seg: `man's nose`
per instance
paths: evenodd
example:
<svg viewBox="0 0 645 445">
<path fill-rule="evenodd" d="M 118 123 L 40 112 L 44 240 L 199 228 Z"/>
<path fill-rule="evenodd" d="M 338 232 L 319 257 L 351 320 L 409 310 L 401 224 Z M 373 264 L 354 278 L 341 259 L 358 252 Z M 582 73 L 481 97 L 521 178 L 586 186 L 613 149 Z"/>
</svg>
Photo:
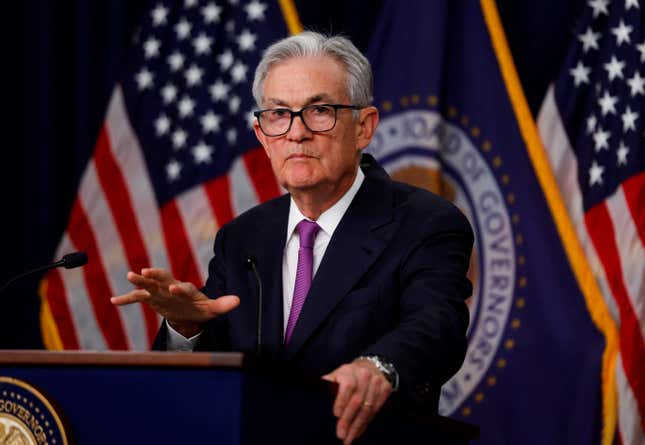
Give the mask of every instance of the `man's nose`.
<svg viewBox="0 0 645 445">
<path fill-rule="evenodd" d="M 296 140 L 296 141 L 304 139 L 311 137 L 312 133 L 305 125 L 301 115 L 297 116 L 294 116 L 292 124 L 290 129 L 287 134 L 287 138 L 291 140 Z"/>
</svg>

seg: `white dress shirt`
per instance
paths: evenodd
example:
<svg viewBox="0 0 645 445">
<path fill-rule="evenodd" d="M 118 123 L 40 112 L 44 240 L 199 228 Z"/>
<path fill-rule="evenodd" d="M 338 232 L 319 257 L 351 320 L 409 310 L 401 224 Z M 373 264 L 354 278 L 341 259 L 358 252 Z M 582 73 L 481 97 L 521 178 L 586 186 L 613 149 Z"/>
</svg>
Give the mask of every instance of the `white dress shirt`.
<svg viewBox="0 0 645 445">
<path fill-rule="evenodd" d="M 283 334 L 285 333 L 293 298 L 299 246 L 299 236 L 295 228 L 300 221 L 307 218 L 303 215 L 291 197 L 287 230 L 287 237 L 283 255 L 282 275 L 283 281 Z M 363 182 L 365 177 L 363 173 L 359 168 L 353 184 L 341 198 L 331 207 L 322 213 L 316 221 L 320 228 L 314 243 L 314 251 L 312 280 L 315 275 L 334 232 Z M 201 333 L 188 339 L 172 328 L 169 324 L 165 322 L 168 330 L 167 349 L 173 351 L 189 351 L 193 349 Z"/>
<path fill-rule="evenodd" d="M 287 238 L 284 250 L 282 271 L 283 283 L 283 334 L 285 333 L 293 298 L 298 259 L 299 243 L 299 235 L 295 229 L 297 224 L 304 219 L 310 219 L 303 216 L 292 197 L 291 199 L 287 231 Z M 322 213 L 316 221 L 320 229 L 315 239 L 313 251 L 313 262 L 312 281 L 319 266 L 334 232 L 359 189 L 364 179 L 364 174 L 359 168 L 353 184 L 341 198 L 331 207 Z"/>
</svg>

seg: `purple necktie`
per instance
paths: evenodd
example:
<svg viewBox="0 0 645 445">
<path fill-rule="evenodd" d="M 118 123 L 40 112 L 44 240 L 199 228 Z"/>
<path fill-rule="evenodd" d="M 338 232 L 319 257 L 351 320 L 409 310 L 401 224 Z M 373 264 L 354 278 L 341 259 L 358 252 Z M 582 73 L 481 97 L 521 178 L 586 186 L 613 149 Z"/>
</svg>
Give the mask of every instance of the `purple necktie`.
<svg viewBox="0 0 645 445">
<path fill-rule="evenodd" d="M 313 248 L 316 235 L 321 228 L 314 222 L 306 220 L 302 220 L 296 227 L 299 234 L 299 238 L 300 246 L 298 254 L 298 261 L 293 298 L 285 335 L 285 345 L 289 342 L 291 336 L 305 300 L 311 284 L 313 267 Z"/>
</svg>

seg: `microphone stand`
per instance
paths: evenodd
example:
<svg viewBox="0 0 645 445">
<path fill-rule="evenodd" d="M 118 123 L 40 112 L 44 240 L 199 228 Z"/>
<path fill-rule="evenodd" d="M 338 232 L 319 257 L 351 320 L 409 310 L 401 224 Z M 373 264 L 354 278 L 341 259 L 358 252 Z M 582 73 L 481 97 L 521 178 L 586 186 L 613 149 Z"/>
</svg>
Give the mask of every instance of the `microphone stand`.
<svg viewBox="0 0 645 445">
<path fill-rule="evenodd" d="M 258 289 L 257 319 L 256 344 L 256 354 L 259 358 L 261 354 L 262 345 L 261 341 L 262 335 L 262 317 L 263 299 L 263 295 L 262 282 L 260 277 L 256 266 L 256 262 L 255 258 L 251 255 L 247 255 L 245 258 L 245 264 L 247 268 L 252 271 L 255 277 Z"/>
<path fill-rule="evenodd" d="M 88 260 L 87 255 L 83 252 L 76 252 L 65 255 L 61 260 L 54 263 L 39 267 L 22 273 L 12 278 L 0 288 L 0 295 L 13 283 L 27 276 L 58 267 L 64 267 L 68 269 L 75 268 L 86 264 Z"/>
</svg>

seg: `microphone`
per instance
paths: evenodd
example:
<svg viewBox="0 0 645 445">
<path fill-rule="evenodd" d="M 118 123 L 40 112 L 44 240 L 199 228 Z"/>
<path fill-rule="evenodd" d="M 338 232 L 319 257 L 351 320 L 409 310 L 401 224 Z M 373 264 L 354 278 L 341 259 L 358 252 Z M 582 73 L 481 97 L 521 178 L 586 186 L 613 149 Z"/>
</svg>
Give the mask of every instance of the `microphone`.
<svg viewBox="0 0 645 445">
<path fill-rule="evenodd" d="M 88 263 L 88 258 L 85 252 L 74 252 L 65 255 L 58 261 L 47 265 L 36 268 L 20 274 L 12 278 L 0 288 L 0 294 L 14 282 L 20 279 L 33 274 L 58 267 L 65 267 L 66 269 L 70 269 L 82 266 Z"/>
<path fill-rule="evenodd" d="M 262 282 L 257 269 L 257 261 L 255 256 L 249 252 L 243 252 L 243 258 L 244 264 L 248 271 L 252 271 L 256 280 L 258 291 L 257 313 L 256 336 L 256 353 L 259 358 L 261 353 L 262 343 L 261 341 L 262 337 L 262 321 L 263 297 Z"/>
<path fill-rule="evenodd" d="M 67 269 L 71 269 L 79 267 L 87 264 L 88 260 L 87 254 L 84 252 L 78 251 L 80 252 L 75 252 L 64 255 L 61 260 L 47 267 L 48 269 L 51 268 L 63 266 Z"/>
</svg>

